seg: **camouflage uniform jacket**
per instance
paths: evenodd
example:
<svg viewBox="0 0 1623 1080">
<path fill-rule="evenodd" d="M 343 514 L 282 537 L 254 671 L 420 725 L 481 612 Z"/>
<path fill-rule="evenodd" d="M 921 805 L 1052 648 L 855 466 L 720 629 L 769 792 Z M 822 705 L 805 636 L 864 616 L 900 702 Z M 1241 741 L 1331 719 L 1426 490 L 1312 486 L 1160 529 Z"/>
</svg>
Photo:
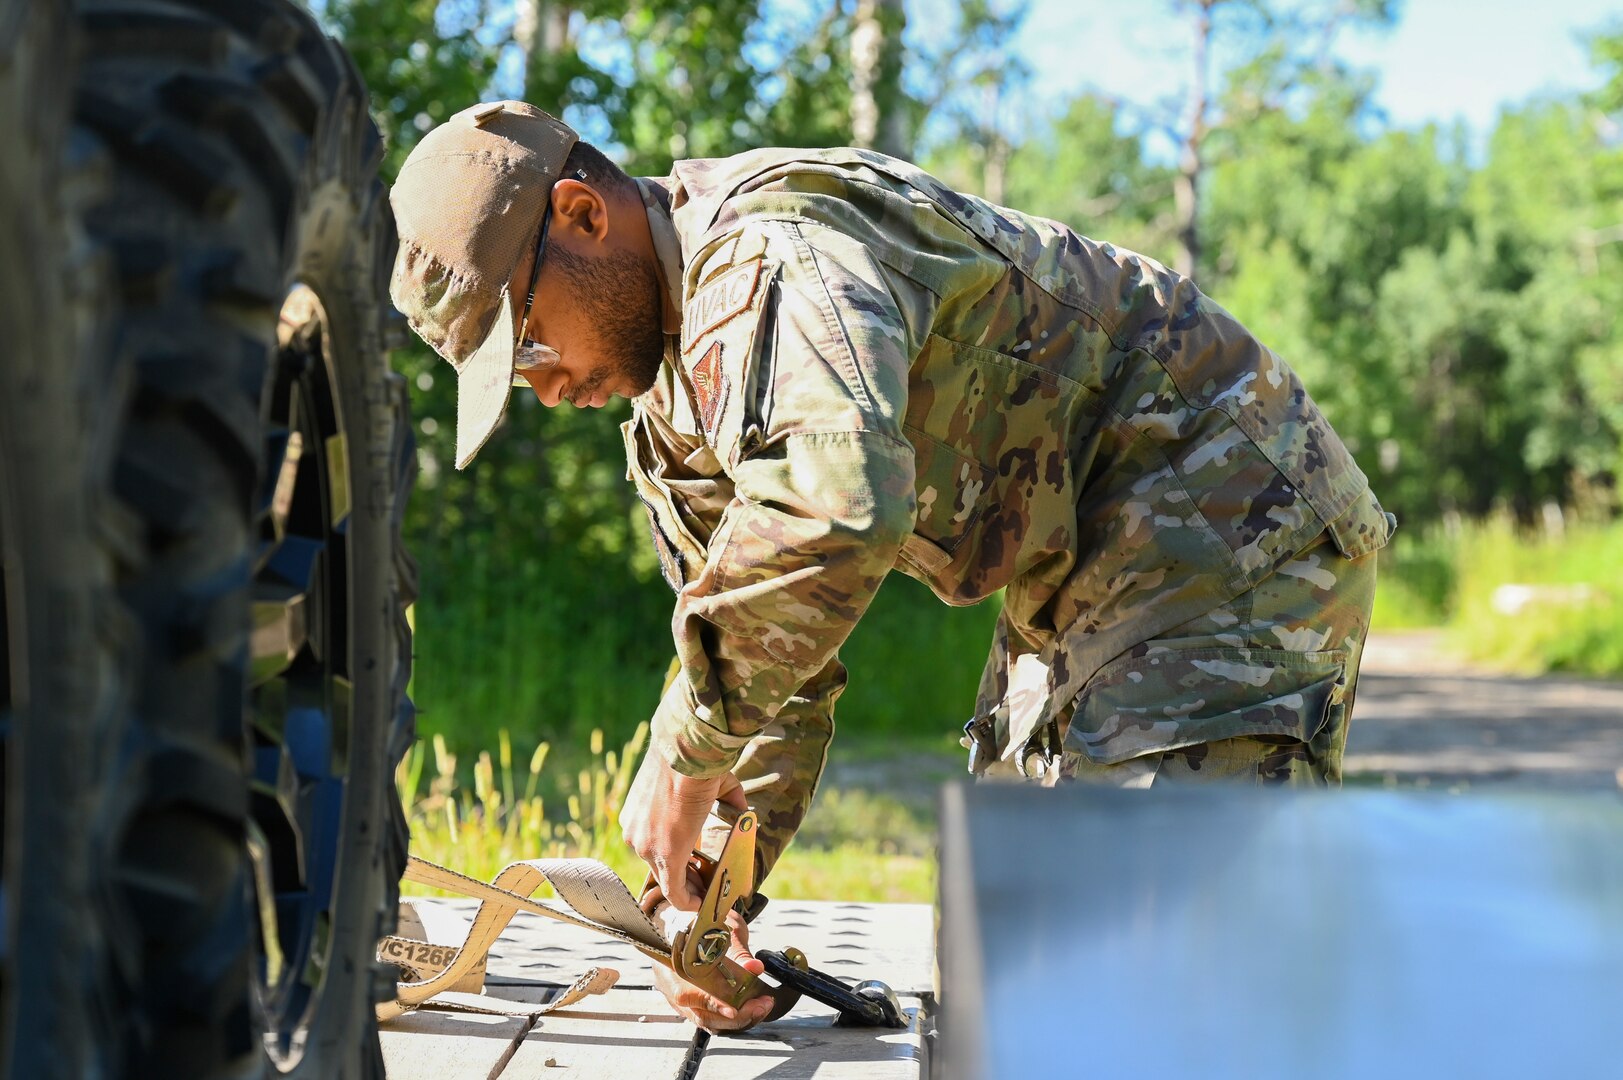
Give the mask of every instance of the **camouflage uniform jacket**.
<svg viewBox="0 0 1623 1080">
<path fill-rule="evenodd" d="M 923 581 L 947 604 L 970 604 L 1006 589 L 998 629 L 975 709 L 996 728 L 999 752 L 1009 758 L 1073 702 L 1092 675 L 1123 651 L 1240 594 L 1327 530 L 1346 557 L 1381 547 L 1390 529 L 1363 476 L 1289 367 L 1193 285 L 1150 259 L 948 188 L 911 165 L 866 150 L 773 150 L 678 163 L 667 180 L 642 182 L 670 294 L 668 363 L 625 427 L 630 478 L 648 509 L 666 575 L 677 592 L 673 626 L 680 670 L 653 717 L 653 747 L 680 771 L 701 777 L 727 770 L 768 722 L 830 708 L 845 680 L 836 652 L 893 568 Z M 1095 759 L 1106 761 L 1267 728 L 1252 718 L 1184 714 L 1162 699 L 1166 721 L 1071 732 Z M 814 785 L 822 759 L 794 765 L 792 782 Z"/>
</svg>

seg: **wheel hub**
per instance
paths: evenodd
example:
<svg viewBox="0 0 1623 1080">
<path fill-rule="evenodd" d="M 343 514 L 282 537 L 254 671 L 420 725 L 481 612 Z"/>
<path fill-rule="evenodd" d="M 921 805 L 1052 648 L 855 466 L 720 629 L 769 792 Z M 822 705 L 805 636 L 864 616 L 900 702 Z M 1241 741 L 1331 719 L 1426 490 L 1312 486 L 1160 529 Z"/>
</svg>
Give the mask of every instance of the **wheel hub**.
<svg viewBox="0 0 1623 1080">
<path fill-rule="evenodd" d="M 283 305 L 265 403 L 266 463 L 259 501 L 259 547 L 254 569 L 248 724 L 252 762 L 252 816 L 249 845 L 259 919 L 256 991 L 267 1052 L 281 1069 L 299 1062 L 312 1015 L 320 1000 L 330 953 L 343 808 L 348 766 L 352 687 L 349 668 L 348 549 L 349 494 L 347 443 L 325 346 L 328 318 L 315 292 L 302 284 L 289 292 Z"/>
</svg>

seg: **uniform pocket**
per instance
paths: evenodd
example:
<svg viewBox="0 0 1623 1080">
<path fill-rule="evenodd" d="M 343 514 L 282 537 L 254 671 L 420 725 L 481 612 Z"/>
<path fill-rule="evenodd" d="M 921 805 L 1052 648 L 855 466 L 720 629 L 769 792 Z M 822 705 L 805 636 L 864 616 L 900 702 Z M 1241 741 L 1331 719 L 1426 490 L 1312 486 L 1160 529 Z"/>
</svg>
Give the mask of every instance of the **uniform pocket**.
<svg viewBox="0 0 1623 1080">
<path fill-rule="evenodd" d="M 1344 651 L 1300 652 L 1264 649 L 1216 648 L 1181 651 L 1163 651 L 1119 660 L 1100 670 L 1080 693 L 1064 740 L 1066 749 L 1101 764 L 1112 764 L 1150 753 L 1245 736 L 1278 735 L 1309 743 L 1325 726 L 1347 660 Z"/>
<path fill-rule="evenodd" d="M 704 563 L 706 549 L 692 532 L 671 490 L 664 481 L 662 460 L 649 443 L 648 434 L 642 427 L 647 422 L 639 412 L 621 426 L 628 466 L 627 476 L 647 514 L 654 548 L 660 562 L 662 575 L 673 590 L 677 592 Z"/>
<path fill-rule="evenodd" d="M 905 540 L 900 557 L 943 598 L 953 603 L 963 602 L 944 590 L 961 544 L 977 524 L 989 500 L 994 473 L 991 468 L 956 451 L 927 434 L 907 425 L 903 432 L 913 447 L 917 508 L 912 535 Z"/>
</svg>

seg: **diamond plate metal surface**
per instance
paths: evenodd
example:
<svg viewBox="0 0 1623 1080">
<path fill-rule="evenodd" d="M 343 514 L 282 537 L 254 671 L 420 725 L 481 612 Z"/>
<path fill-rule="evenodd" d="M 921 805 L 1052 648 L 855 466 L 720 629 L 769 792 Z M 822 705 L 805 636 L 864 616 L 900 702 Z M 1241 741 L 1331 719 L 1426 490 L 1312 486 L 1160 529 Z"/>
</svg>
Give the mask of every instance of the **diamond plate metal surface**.
<svg viewBox="0 0 1623 1080">
<path fill-rule="evenodd" d="M 933 916 L 929 904 L 867 904 L 824 901 L 772 901 L 751 927 L 751 944 L 765 948 L 799 947 L 814 967 L 851 982 L 874 978 L 886 982 L 898 995 L 933 993 Z M 488 986 L 565 985 L 591 966 L 609 966 L 621 971 L 621 988 L 652 987 L 652 963 L 629 947 L 574 927 L 520 912 L 490 951 Z M 417 902 L 444 905 L 471 920 L 477 900 L 449 899 Z"/>
</svg>

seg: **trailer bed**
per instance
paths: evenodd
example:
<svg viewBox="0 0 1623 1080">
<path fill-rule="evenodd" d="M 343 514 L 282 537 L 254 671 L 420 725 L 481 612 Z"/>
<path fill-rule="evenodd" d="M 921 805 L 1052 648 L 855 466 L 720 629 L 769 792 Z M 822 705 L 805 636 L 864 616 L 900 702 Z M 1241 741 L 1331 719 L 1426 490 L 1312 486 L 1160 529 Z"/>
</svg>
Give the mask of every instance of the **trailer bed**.
<svg viewBox="0 0 1623 1080">
<path fill-rule="evenodd" d="M 752 926 L 752 945 L 759 948 L 799 947 L 816 967 L 848 980 L 880 979 L 896 992 L 910 1023 L 902 1030 L 833 1027 L 834 1011 L 805 997 L 788 1016 L 742 1035 L 702 1039 L 696 1028 L 673 1014 L 652 985 L 652 964 L 631 948 L 573 927 L 520 912 L 491 951 L 486 993 L 508 1001 L 542 1002 L 591 966 L 612 966 L 622 975 L 615 989 L 540 1018 L 495 1016 L 423 1007 L 383 1025 L 381 1036 L 388 1080 L 525 1080 L 692 1077 L 696 1080 L 917 1080 L 925 1076 L 934 1026 L 933 914 L 930 905 L 790 901 L 770 904 Z M 460 900 L 420 901 L 472 916 L 476 902 Z"/>
</svg>

